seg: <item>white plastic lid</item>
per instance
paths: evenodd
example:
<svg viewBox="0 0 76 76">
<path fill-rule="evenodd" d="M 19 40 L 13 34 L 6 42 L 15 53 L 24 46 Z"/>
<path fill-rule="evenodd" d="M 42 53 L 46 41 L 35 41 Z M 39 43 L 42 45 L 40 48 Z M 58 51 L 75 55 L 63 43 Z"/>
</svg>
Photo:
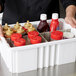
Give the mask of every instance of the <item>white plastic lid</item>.
<svg viewBox="0 0 76 76">
<path fill-rule="evenodd" d="M 45 14 L 41 14 L 40 17 L 41 20 L 47 20 L 47 15 Z"/>
<path fill-rule="evenodd" d="M 70 32 L 64 32 L 63 35 L 64 38 L 73 38 L 74 36 L 74 34 Z"/>
<path fill-rule="evenodd" d="M 53 13 L 52 15 L 52 19 L 58 19 L 58 13 Z"/>
</svg>

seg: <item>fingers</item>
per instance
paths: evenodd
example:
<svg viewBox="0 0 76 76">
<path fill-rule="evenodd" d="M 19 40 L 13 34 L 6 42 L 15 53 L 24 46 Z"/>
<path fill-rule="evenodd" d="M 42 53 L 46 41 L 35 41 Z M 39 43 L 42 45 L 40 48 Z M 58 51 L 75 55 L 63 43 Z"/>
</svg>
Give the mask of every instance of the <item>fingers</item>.
<svg viewBox="0 0 76 76">
<path fill-rule="evenodd" d="M 76 19 L 74 17 L 73 20 L 76 25 Z"/>
<path fill-rule="evenodd" d="M 66 17 L 65 20 L 66 23 L 69 24 L 74 28 L 76 28 L 76 21 L 74 17 Z"/>
<path fill-rule="evenodd" d="M 69 22 L 70 25 L 74 28 L 76 28 L 76 25 L 74 20 L 72 18 Z"/>
</svg>

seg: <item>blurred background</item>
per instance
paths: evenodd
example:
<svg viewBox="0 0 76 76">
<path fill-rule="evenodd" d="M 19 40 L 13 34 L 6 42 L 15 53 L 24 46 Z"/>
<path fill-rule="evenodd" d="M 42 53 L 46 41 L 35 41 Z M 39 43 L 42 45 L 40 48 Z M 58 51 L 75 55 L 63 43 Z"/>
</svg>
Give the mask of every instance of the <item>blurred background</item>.
<svg viewBox="0 0 76 76">
<path fill-rule="evenodd" d="M 61 0 L 59 0 L 59 4 L 60 10 L 60 18 L 65 18 L 65 12 L 63 7 L 60 1 Z M 2 21 L 2 17 L 3 13 L 0 13 L 0 25 Z"/>
<path fill-rule="evenodd" d="M 61 2 L 60 1 L 60 0 L 59 1 L 59 5 L 60 9 L 60 18 L 65 18 L 65 11 L 63 7 Z"/>
</svg>

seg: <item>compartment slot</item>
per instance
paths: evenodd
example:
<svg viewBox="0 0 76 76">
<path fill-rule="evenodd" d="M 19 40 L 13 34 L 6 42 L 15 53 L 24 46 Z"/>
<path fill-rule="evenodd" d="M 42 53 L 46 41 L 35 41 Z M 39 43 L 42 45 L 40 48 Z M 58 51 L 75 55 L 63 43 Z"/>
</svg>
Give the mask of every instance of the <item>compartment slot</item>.
<svg viewBox="0 0 76 76">
<path fill-rule="evenodd" d="M 26 45 L 24 46 L 29 45 L 34 45 L 30 43 L 30 38 L 29 40 L 28 35 L 26 35 L 22 37 L 26 40 Z M 10 38 L 6 38 L 7 43 L 11 46 L 10 47 L 17 47 L 15 46 L 14 46 L 14 42 L 13 41 L 12 42 Z M 42 36 L 42 42 L 41 43 L 47 42 L 47 41 L 40 33 L 39 35 L 41 38 Z"/>
<path fill-rule="evenodd" d="M 50 33 L 51 34 L 50 32 L 43 32 L 45 33 L 41 33 L 41 34 L 45 39 L 46 40 L 49 42 L 50 41 L 51 41 Z"/>
</svg>

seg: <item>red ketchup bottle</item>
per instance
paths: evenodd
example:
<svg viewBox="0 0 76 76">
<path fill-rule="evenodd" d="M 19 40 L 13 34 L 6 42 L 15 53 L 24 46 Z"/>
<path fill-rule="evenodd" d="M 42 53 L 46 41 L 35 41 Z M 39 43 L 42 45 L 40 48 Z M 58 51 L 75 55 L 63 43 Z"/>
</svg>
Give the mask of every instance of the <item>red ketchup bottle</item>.
<svg viewBox="0 0 76 76">
<path fill-rule="evenodd" d="M 37 28 L 38 31 L 41 32 L 46 32 L 50 30 L 49 24 L 47 22 L 47 15 L 45 14 L 41 14 L 40 17 L 40 22 Z"/>
<path fill-rule="evenodd" d="M 58 17 L 58 13 L 53 13 L 52 16 L 52 20 L 50 26 L 50 32 L 52 32 L 58 30 L 59 30 L 59 24 Z"/>
</svg>

